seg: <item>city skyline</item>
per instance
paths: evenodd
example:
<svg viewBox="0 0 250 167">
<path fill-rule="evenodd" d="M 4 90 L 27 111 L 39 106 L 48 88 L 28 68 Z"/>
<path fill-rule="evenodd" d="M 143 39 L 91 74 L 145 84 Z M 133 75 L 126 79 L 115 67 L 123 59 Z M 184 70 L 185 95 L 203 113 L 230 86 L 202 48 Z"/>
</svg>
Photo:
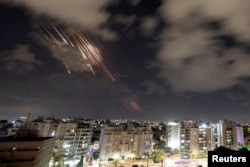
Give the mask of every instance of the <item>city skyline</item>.
<svg viewBox="0 0 250 167">
<path fill-rule="evenodd" d="M 102 1 L 94 0 L 74 0 L 70 2 L 62 0 L 35 2 L 31 0 L 25 0 L 21 2 L 15 0 L 9 1 L 5 0 L 0 2 L 0 19 L 2 23 L 0 37 L 0 118 L 11 120 L 21 116 L 27 116 L 30 112 L 33 119 L 39 116 L 71 117 L 118 119 L 128 119 L 162 121 L 188 119 L 216 121 L 226 119 L 238 122 L 249 122 L 250 92 L 249 81 L 250 71 L 249 42 L 250 38 L 248 29 L 250 16 L 248 0 L 241 0 L 236 3 L 232 0 L 193 2 L 188 3 L 177 0 L 159 0 L 148 2 L 137 0 L 116 1 L 110 0 Z"/>
</svg>

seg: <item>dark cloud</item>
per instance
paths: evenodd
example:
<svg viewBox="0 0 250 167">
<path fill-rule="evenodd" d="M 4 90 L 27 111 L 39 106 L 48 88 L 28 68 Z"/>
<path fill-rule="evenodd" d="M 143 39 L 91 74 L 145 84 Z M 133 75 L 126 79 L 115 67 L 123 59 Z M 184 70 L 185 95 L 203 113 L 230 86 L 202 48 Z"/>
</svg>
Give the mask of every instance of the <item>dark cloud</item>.
<svg viewBox="0 0 250 167">
<path fill-rule="evenodd" d="M 105 11 L 105 7 L 114 2 L 113 0 L 101 0 L 103 1 L 95 0 L 70 0 L 72 1 L 64 0 L 57 0 L 49 1 L 51 0 L 38 1 L 36 2 L 32 0 L 21 0 L 23 1 L 15 0 L 4 0 L 0 2 L 0 3 L 4 3 L 14 5 L 21 5 L 26 7 L 36 13 L 41 15 L 45 15 L 52 18 L 56 19 L 64 23 L 64 24 L 68 24 L 72 26 L 74 25 L 79 27 L 83 30 L 90 31 L 99 35 L 104 39 L 108 40 L 112 40 L 117 39 L 117 34 L 116 34 L 105 26 L 103 26 L 110 16 L 110 14 Z"/>
<path fill-rule="evenodd" d="M 236 46 L 225 47 L 223 40 L 216 40 L 216 37 L 228 34 L 234 36 L 236 40 L 246 44 L 250 39 L 249 33 L 250 5 L 250 1 L 246 0 L 235 1 L 231 0 L 213 1 L 201 1 L 197 0 L 189 2 L 185 2 L 178 0 L 170 0 L 164 2 L 160 9 L 161 15 L 170 26 L 165 29 L 164 33 L 160 35 L 161 41 L 161 47 L 158 56 L 161 66 L 160 77 L 164 79 L 176 91 L 209 92 L 230 88 L 240 83 L 239 78 L 250 77 L 249 67 L 248 65 L 250 60 L 249 55 L 244 47 Z M 220 28 L 213 29 L 205 28 L 203 25 L 210 22 L 211 20 L 216 21 L 220 20 L 221 24 Z"/>
<path fill-rule="evenodd" d="M 5 62 L 5 66 L 6 70 L 14 72 L 24 73 L 31 72 L 36 65 L 40 65 L 43 63 L 40 61 L 36 60 L 35 55 L 31 50 L 30 51 L 29 45 L 18 45 L 14 50 L 8 51 L 4 51 L 4 52 L 0 54 L 0 58 Z"/>
<path fill-rule="evenodd" d="M 146 88 L 145 92 L 143 93 L 148 94 L 155 94 L 162 95 L 166 95 L 167 91 L 168 92 L 167 88 L 153 80 L 146 80 L 144 83 L 144 85 Z"/>
<path fill-rule="evenodd" d="M 131 5 L 135 6 L 140 3 L 141 0 L 127 0 Z"/>
<path fill-rule="evenodd" d="M 149 16 L 147 17 L 146 17 L 141 20 L 141 24 L 140 27 L 142 31 L 142 35 L 143 34 L 146 36 L 151 36 L 154 31 L 155 33 L 155 31 L 157 27 L 158 25 L 159 27 L 159 21 L 157 17 Z"/>
<path fill-rule="evenodd" d="M 135 15 L 130 16 L 122 15 L 124 14 L 120 14 L 115 16 L 113 17 L 115 18 L 113 18 L 115 22 L 122 24 L 129 25 L 133 23 L 137 19 Z"/>
</svg>

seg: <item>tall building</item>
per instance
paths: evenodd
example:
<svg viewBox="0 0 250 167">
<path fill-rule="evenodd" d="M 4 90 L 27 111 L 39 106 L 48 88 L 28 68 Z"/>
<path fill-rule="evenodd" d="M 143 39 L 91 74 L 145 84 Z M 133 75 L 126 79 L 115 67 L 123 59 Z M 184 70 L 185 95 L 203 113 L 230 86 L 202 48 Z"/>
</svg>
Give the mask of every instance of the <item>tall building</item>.
<svg viewBox="0 0 250 167">
<path fill-rule="evenodd" d="M 196 157 L 203 156 L 207 155 L 207 151 L 210 151 L 212 148 L 211 126 L 212 125 L 208 122 L 204 122 L 202 121 L 198 122 L 191 120 L 185 120 L 181 122 L 181 135 L 180 146 L 181 144 L 180 150 L 181 152 L 184 157 Z"/>
<path fill-rule="evenodd" d="M 55 151 L 56 155 L 59 155 L 65 157 L 63 158 L 68 158 L 73 156 L 73 148 L 76 136 L 76 133 L 77 123 L 65 122 L 61 122 L 59 123 L 58 123 L 55 136 L 56 136 L 56 147 Z"/>
<path fill-rule="evenodd" d="M 53 153 L 54 143 L 55 145 L 55 140 L 56 139 L 52 138 L 26 137 L 18 138 L 10 137 L 6 137 L 4 138 L 0 138 L 0 166 L 17 167 L 48 167 L 51 158 Z"/>
<path fill-rule="evenodd" d="M 189 143 L 189 144 L 188 148 L 187 146 L 184 153 L 183 151 L 183 153 L 188 155 L 192 157 L 194 157 L 198 155 L 199 153 L 199 143 L 200 145 L 199 138 L 200 134 L 199 132 L 199 128 L 197 127 L 191 127 L 189 132 L 190 132 L 189 136 L 189 140 L 185 143 Z"/>
<path fill-rule="evenodd" d="M 212 124 L 212 149 L 214 149 L 220 146 L 223 146 L 228 148 L 233 149 L 233 140 L 234 136 L 233 131 L 233 127 L 236 125 L 235 122 L 227 120 L 220 120 L 218 123 Z"/>
<path fill-rule="evenodd" d="M 193 142 L 191 139 L 190 143 L 196 142 L 198 145 L 197 150 L 196 150 L 191 147 L 190 148 L 193 152 L 194 150 L 196 151 L 194 155 L 193 153 L 193 156 L 202 156 L 207 155 L 207 151 L 211 151 L 212 147 L 211 127 L 211 123 L 207 122 L 199 122 L 198 128 L 193 128 L 198 130 L 196 132 L 197 135 L 193 135 L 192 136 L 192 132 L 191 134 L 191 138 L 193 138 L 195 136 L 195 140 Z"/>
<path fill-rule="evenodd" d="M 72 154 L 75 159 L 80 159 L 82 155 L 83 155 L 89 152 L 90 147 L 91 143 L 92 132 L 92 128 L 90 124 L 79 123 L 76 129 L 75 133 L 75 139 L 73 145 Z"/>
<path fill-rule="evenodd" d="M 246 142 L 244 138 L 244 134 L 243 127 L 240 125 L 235 125 L 235 127 L 234 125 L 232 129 L 233 137 L 232 135 L 233 139 L 233 149 L 236 150 L 241 149 L 244 145 L 245 147 Z"/>
<path fill-rule="evenodd" d="M 244 126 L 243 124 L 243 130 L 245 143 L 249 148 L 250 144 L 250 125 L 249 124 L 245 124 Z"/>
<path fill-rule="evenodd" d="M 192 120 L 184 120 L 180 122 L 180 151 L 181 152 L 184 154 L 190 155 L 190 142 L 191 128 L 196 128 L 198 127 L 198 123 L 196 121 Z"/>
<path fill-rule="evenodd" d="M 180 123 L 178 122 L 168 122 L 167 125 L 167 147 L 171 148 L 172 149 L 178 149 L 179 151 L 180 147 Z"/>
</svg>

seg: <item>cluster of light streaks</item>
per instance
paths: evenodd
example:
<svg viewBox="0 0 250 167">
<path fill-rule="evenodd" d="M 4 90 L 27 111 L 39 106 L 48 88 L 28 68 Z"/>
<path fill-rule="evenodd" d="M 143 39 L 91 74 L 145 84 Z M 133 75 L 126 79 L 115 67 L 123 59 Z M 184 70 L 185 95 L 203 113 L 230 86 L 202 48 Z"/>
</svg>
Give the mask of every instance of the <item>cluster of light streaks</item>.
<svg viewBox="0 0 250 167">
<path fill-rule="evenodd" d="M 137 111 L 140 112 L 142 111 L 142 107 L 134 97 L 129 97 L 131 98 L 125 97 L 127 98 L 122 98 L 121 102 L 126 109 L 131 110 Z"/>
<path fill-rule="evenodd" d="M 95 76 L 101 75 L 107 77 L 114 82 L 116 78 L 109 68 L 108 69 L 107 64 L 104 60 L 103 56 L 98 48 L 94 44 L 90 39 L 85 36 L 79 31 L 71 30 L 67 30 L 67 31 L 52 23 L 48 27 L 41 23 L 36 25 L 44 36 L 51 44 L 51 50 L 54 56 L 64 64 L 66 69 L 69 74 L 71 74 L 71 71 L 87 71 L 91 72 Z"/>
<path fill-rule="evenodd" d="M 57 26 L 53 23 L 47 24 L 45 25 L 41 23 L 35 25 L 49 42 L 45 44 L 50 48 L 53 56 L 59 60 L 65 67 L 69 75 L 74 71 L 87 71 L 96 76 L 104 76 L 108 78 L 113 82 L 118 80 L 108 67 L 101 52 L 96 46 L 94 42 L 80 32 L 72 29 L 68 29 L 66 30 Z M 122 94 L 121 103 L 127 110 L 131 110 L 141 112 L 142 108 L 138 101 L 136 99 L 134 95 L 132 95 L 131 91 L 127 90 L 121 90 Z"/>
<path fill-rule="evenodd" d="M 138 101 L 136 95 L 132 93 L 129 89 L 123 89 L 124 96 L 123 97 L 122 99 L 121 97 L 121 102 L 123 105 L 127 110 L 131 110 L 139 112 L 142 112 L 143 111 L 143 107 L 142 106 Z"/>
</svg>

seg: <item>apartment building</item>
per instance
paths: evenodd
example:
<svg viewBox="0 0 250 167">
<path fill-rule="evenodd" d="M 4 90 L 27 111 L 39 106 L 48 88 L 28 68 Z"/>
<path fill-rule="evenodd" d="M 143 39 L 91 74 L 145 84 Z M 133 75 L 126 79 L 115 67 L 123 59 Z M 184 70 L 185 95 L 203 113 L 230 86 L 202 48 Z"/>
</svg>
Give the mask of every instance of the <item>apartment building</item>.
<svg viewBox="0 0 250 167">
<path fill-rule="evenodd" d="M 246 141 L 244 137 L 244 133 L 243 128 L 241 125 L 237 125 L 233 126 L 232 130 L 233 136 L 232 134 L 233 142 L 233 148 L 234 150 L 238 150 L 242 148 L 242 147 L 246 145 L 247 142 Z"/>
<path fill-rule="evenodd" d="M 0 138 L 0 166 L 13 167 L 48 167 L 51 157 L 52 157 L 55 140 L 54 138 L 42 137 L 25 137 L 19 138 L 15 137 L 6 137 L 4 138 Z"/>
<path fill-rule="evenodd" d="M 76 137 L 76 133 L 77 123 L 63 122 L 59 122 L 61 123 L 58 123 L 55 135 L 56 138 L 55 153 L 57 155 L 63 156 L 64 158 L 68 158 L 73 156 L 73 148 L 75 141 Z"/>
<path fill-rule="evenodd" d="M 198 127 L 198 123 L 196 121 L 190 120 L 184 120 L 180 122 L 180 152 L 184 153 L 185 154 L 190 154 L 191 151 L 190 146 L 191 129 L 192 128 L 196 128 Z M 194 131 L 193 134 L 191 135 L 194 135 Z"/>
<path fill-rule="evenodd" d="M 202 156 L 207 154 L 207 151 L 210 151 L 212 148 L 212 138 L 211 127 L 211 123 L 202 121 L 198 122 L 191 120 L 185 120 L 181 122 L 180 131 L 180 152 L 186 157 L 195 157 Z"/>
<path fill-rule="evenodd" d="M 75 159 L 80 159 L 82 155 L 88 153 L 89 149 L 90 149 L 92 133 L 92 126 L 89 124 L 79 123 L 75 131 L 75 139 L 73 145 L 72 154 Z"/>
<path fill-rule="evenodd" d="M 214 149 L 220 146 L 223 146 L 228 148 L 233 149 L 233 145 L 234 133 L 233 128 L 236 124 L 235 122 L 227 120 L 220 120 L 218 123 L 212 124 L 211 130 L 212 134 L 212 149 Z"/>
<path fill-rule="evenodd" d="M 84 122 L 74 120 L 74 121 L 70 120 L 68 121 L 65 119 L 61 121 L 49 121 L 31 122 L 30 124 L 30 128 L 31 130 L 35 130 L 38 132 L 38 136 L 43 137 L 48 137 L 52 136 L 56 139 L 54 147 L 53 145 L 54 151 L 54 156 L 63 158 L 64 162 L 68 163 L 73 160 L 74 161 L 78 161 L 80 160 L 82 155 L 86 154 L 89 150 L 91 144 L 92 130 L 91 125 L 88 123 L 82 123 Z"/>
<path fill-rule="evenodd" d="M 202 156 L 207 154 L 208 153 L 206 152 L 211 150 L 211 129 L 209 125 L 205 123 L 199 123 L 198 127 L 191 127 L 190 132 L 190 150 L 186 151 L 189 152 L 191 157 L 193 157 Z"/>
<path fill-rule="evenodd" d="M 100 159 L 103 160 L 107 160 L 108 158 L 121 159 L 125 159 L 130 158 L 136 156 L 141 156 L 146 153 L 150 153 L 152 150 L 153 139 L 153 135 L 151 130 L 150 128 L 142 127 L 133 127 L 128 129 L 124 129 L 124 127 L 111 127 L 107 126 L 102 129 L 100 145 Z"/>
<path fill-rule="evenodd" d="M 180 123 L 178 122 L 168 122 L 167 125 L 167 147 L 172 148 L 170 149 L 175 149 L 179 150 L 180 148 Z"/>
<path fill-rule="evenodd" d="M 246 127 L 244 131 L 243 126 L 239 125 L 232 121 L 225 120 L 221 120 L 217 123 L 206 122 L 202 121 L 198 122 L 193 120 L 184 120 L 180 122 L 169 122 L 167 125 L 167 135 L 168 133 L 167 142 L 167 146 L 174 149 L 174 148 L 179 149 L 182 154 L 186 156 L 190 156 L 195 157 L 207 154 L 207 151 L 212 150 L 220 146 L 223 146 L 232 149 L 237 150 L 241 148 L 245 145 L 245 141 L 247 138 L 246 134 L 244 137 L 244 132 L 246 129 Z"/>
</svg>

